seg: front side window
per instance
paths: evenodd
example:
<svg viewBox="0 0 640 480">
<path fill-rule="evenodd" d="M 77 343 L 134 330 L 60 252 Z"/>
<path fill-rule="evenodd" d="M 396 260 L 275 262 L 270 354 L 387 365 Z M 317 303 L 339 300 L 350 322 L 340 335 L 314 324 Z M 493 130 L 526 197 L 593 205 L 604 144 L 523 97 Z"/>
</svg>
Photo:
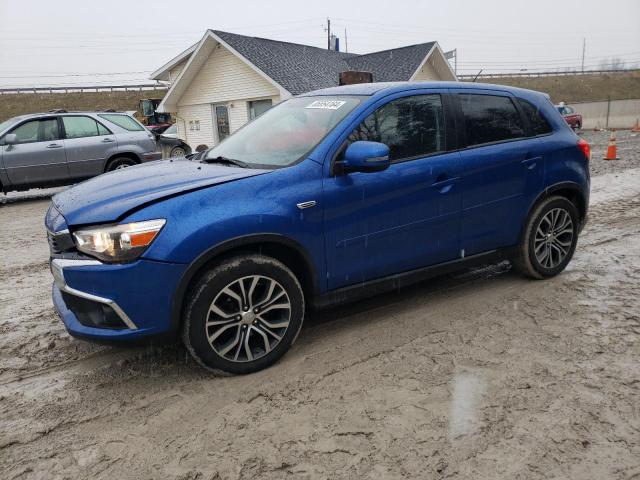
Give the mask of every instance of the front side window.
<svg viewBox="0 0 640 480">
<path fill-rule="evenodd" d="M 40 141 L 52 141 L 60 139 L 58 123 L 57 119 L 49 119 L 40 121 Z"/>
<path fill-rule="evenodd" d="M 551 126 L 540 111 L 539 108 L 530 102 L 520 98 L 517 99 L 530 125 L 533 135 L 541 135 L 550 133 L 552 130 Z"/>
<path fill-rule="evenodd" d="M 362 97 L 352 96 L 337 97 L 325 96 L 295 97 L 278 104 L 227 138 L 221 143 L 207 152 L 205 160 L 212 160 L 220 156 L 246 163 L 248 167 L 283 167 L 296 163 L 317 146 L 324 137 L 360 103 Z"/>
<path fill-rule="evenodd" d="M 260 100 L 252 101 L 248 102 L 249 114 L 249 118 L 253 119 L 259 116 L 264 113 L 272 107 L 272 99 L 266 99 L 264 100 Z"/>
<path fill-rule="evenodd" d="M 520 116 L 512 101 L 509 97 L 504 96 L 477 94 L 458 94 L 464 118 L 468 146 L 478 145 L 524 137 L 524 130 Z"/>
<path fill-rule="evenodd" d="M 42 120 L 35 120 L 24 123 L 13 130 L 10 133 L 16 134 L 18 144 L 19 143 L 28 143 L 48 141 L 52 141 L 60 139 L 57 119 L 53 118 Z"/>
<path fill-rule="evenodd" d="M 134 119 L 128 115 L 118 114 L 99 114 L 98 116 L 126 130 L 131 131 L 143 131 L 144 127 Z"/>
<path fill-rule="evenodd" d="M 390 148 L 390 161 L 428 155 L 445 151 L 445 136 L 444 113 L 440 94 L 430 94 L 407 97 L 394 100 L 381 107 L 366 118 L 350 135 L 348 139 L 349 143 L 361 140 L 373 141 L 385 144 Z"/>
<path fill-rule="evenodd" d="M 63 122 L 66 138 L 71 139 L 104 135 L 99 128 L 99 124 L 92 118 L 84 116 L 63 116 Z"/>
<path fill-rule="evenodd" d="M 11 133 L 15 134 L 17 139 L 17 143 L 30 143 L 38 141 L 38 137 L 39 127 L 40 121 L 35 120 L 24 123 L 13 130 Z"/>
</svg>

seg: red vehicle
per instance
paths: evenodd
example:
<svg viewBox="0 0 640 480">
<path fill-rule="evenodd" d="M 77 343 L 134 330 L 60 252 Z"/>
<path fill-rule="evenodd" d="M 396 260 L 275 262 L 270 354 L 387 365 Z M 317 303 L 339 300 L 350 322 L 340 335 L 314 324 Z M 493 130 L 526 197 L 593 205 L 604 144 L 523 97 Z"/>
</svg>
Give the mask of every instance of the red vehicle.
<svg viewBox="0 0 640 480">
<path fill-rule="evenodd" d="M 560 105 L 556 105 L 556 108 L 561 114 L 567 123 L 572 129 L 576 131 L 581 129 L 582 125 L 582 118 L 581 114 L 576 113 L 573 108 L 568 106 L 563 103 L 558 104 Z"/>
</svg>

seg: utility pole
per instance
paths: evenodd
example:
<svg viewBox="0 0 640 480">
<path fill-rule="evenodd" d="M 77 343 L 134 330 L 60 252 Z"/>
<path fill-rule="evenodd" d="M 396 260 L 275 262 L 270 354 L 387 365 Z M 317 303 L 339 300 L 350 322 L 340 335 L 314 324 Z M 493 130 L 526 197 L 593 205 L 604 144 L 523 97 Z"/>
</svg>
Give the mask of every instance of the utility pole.
<svg viewBox="0 0 640 480">
<path fill-rule="evenodd" d="M 327 49 L 330 50 L 331 50 L 331 33 L 330 20 L 331 19 L 327 18 L 327 25 L 326 29 L 327 33 Z"/>
<path fill-rule="evenodd" d="M 587 38 L 583 37 L 583 41 L 582 58 L 582 64 L 581 69 L 584 74 L 585 53 L 586 47 L 586 39 Z"/>
<path fill-rule="evenodd" d="M 348 47 L 347 34 L 347 30 L 345 27 L 344 31 L 345 49 L 345 53 L 348 53 Z"/>
</svg>

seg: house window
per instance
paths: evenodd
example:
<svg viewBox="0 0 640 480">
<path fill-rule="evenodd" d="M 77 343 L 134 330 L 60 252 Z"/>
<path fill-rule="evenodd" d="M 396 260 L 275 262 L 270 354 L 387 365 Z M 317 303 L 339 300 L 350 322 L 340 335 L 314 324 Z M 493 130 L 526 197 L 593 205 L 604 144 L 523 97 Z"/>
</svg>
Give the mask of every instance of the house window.
<svg viewBox="0 0 640 480">
<path fill-rule="evenodd" d="M 200 129 L 200 124 L 199 120 L 195 120 L 197 121 L 189 121 L 189 130 L 192 131 L 199 131 Z"/>
<path fill-rule="evenodd" d="M 257 100 L 248 102 L 249 116 L 250 120 L 255 118 L 259 116 L 266 111 L 271 108 L 272 104 L 272 99 L 265 99 L 263 100 Z"/>
</svg>

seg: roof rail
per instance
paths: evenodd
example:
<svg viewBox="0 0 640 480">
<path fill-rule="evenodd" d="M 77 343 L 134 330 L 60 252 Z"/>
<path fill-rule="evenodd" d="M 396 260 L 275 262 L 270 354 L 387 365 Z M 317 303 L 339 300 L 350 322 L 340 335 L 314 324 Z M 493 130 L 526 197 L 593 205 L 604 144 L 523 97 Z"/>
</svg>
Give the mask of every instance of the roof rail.
<svg viewBox="0 0 640 480">
<path fill-rule="evenodd" d="M 47 112 L 49 113 L 68 113 L 66 109 L 52 109 Z"/>
</svg>

